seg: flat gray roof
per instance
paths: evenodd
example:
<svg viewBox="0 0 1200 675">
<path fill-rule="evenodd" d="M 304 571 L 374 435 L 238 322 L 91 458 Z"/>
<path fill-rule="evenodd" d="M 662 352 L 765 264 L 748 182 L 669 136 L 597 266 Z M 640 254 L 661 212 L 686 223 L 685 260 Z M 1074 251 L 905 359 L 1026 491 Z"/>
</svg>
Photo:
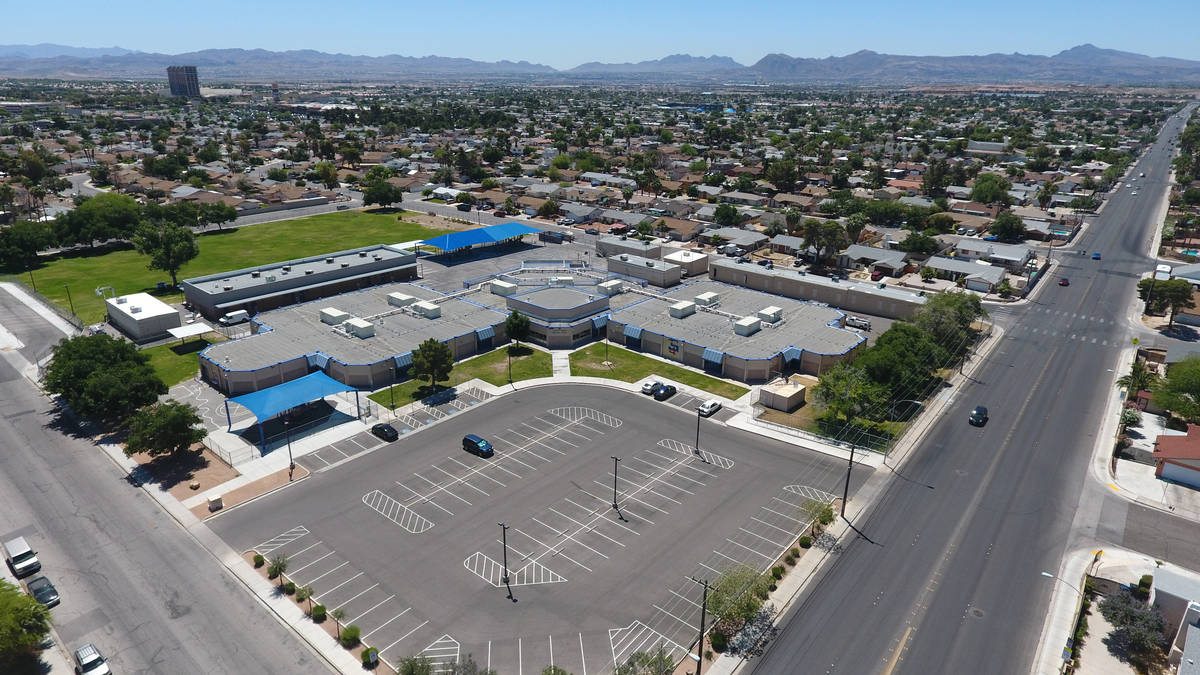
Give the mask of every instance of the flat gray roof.
<svg viewBox="0 0 1200 675">
<path fill-rule="evenodd" d="M 549 309 L 565 309 L 579 306 L 605 296 L 593 286 L 578 288 L 571 286 L 547 286 L 526 292 L 514 294 L 512 297 L 533 305 Z"/>
<path fill-rule="evenodd" d="M 663 271 L 678 267 L 678 265 L 636 255 L 620 253 L 606 258 L 611 267 L 611 262 L 616 261 L 621 263 Z"/>
<path fill-rule="evenodd" d="M 613 321 L 748 359 L 769 359 L 790 346 L 819 354 L 838 354 L 845 353 L 864 341 L 865 337 L 853 331 L 829 324 L 838 322 L 844 313 L 834 308 L 708 280 L 702 280 L 672 289 L 658 298 L 638 294 L 630 296 L 645 299 L 630 306 L 612 312 Z M 733 322 L 745 316 L 757 316 L 757 311 L 773 306 L 781 309 L 783 321 L 773 328 L 766 324 L 756 333 L 749 336 L 736 335 Z M 720 297 L 714 309 L 721 313 L 711 313 L 697 307 L 696 313 L 680 319 L 670 316 L 670 306 L 681 301 L 692 301 L 694 297 L 707 292 L 715 293 Z"/>
<path fill-rule="evenodd" d="M 272 285 L 307 275 L 316 282 L 329 283 L 329 276 L 319 276 L 326 272 L 339 271 L 338 277 L 349 277 L 360 273 L 359 268 L 378 265 L 382 261 L 393 261 L 400 264 L 416 261 L 414 252 L 398 250 L 387 245 L 375 245 L 333 253 L 291 260 L 187 279 L 183 281 L 208 294 L 218 294 L 255 287 L 262 287 L 266 293 Z M 306 275 L 306 270 L 312 270 L 311 274 Z M 224 287 L 231 287 L 227 292 Z"/>
<path fill-rule="evenodd" d="M 806 283 L 833 288 L 850 288 L 857 292 L 900 301 L 924 303 L 926 299 L 913 291 L 888 285 L 881 288 L 875 283 L 864 283 L 846 280 L 836 281 L 828 277 L 811 274 L 802 274 L 794 269 L 777 266 L 772 269 L 749 263 L 737 263 L 736 260 L 725 258 L 714 258 L 710 263 L 710 267 L 726 267 L 743 272 L 748 275 L 764 275 L 803 279 Z"/>
<path fill-rule="evenodd" d="M 204 351 L 205 356 L 231 370 L 254 370 L 316 352 L 320 352 L 344 363 L 353 364 L 373 363 L 411 351 L 429 337 L 442 341 L 504 322 L 507 313 L 479 303 L 498 297 L 483 291 L 475 291 L 461 298 L 450 299 L 443 293 L 410 283 L 393 283 L 257 314 L 255 319 L 273 329 L 250 337 L 214 344 Z M 320 310 L 330 307 L 336 308 L 354 317 L 366 319 L 375 325 L 375 336 L 365 339 L 349 336 L 320 321 Z M 432 319 L 412 315 L 388 304 L 387 295 L 396 291 L 441 306 L 442 316 Z"/>
</svg>

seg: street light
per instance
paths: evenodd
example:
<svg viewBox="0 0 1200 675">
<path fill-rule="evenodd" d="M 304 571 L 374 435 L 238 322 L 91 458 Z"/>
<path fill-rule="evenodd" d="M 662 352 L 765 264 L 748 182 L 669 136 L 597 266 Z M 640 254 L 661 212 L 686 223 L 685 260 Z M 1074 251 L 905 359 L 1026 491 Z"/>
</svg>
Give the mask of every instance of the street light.
<svg viewBox="0 0 1200 675">
<path fill-rule="evenodd" d="M 292 480 L 294 469 L 294 464 L 290 442 L 289 420 L 285 417 L 283 421 L 287 446 L 289 461 L 289 481 Z"/>
<path fill-rule="evenodd" d="M 1076 586 L 1071 584 L 1060 577 L 1049 572 L 1044 571 L 1040 573 L 1042 576 L 1056 580 L 1066 585 L 1077 593 L 1082 597 L 1083 596 L 1083 592 L 1079 590 Z"/>
<path fill-rule="evenodd" d="M 619 507 L 617 493 L 617 469 L 620 458 L 616 456 L 610 456 L 614 460 L 613 483 L 613 498 L 612 507 L 619 512 Z"/>
<path fill-rule="evenodd" d="M 921 401 L 905 399 L 903 400 L 893 401 L 891 408 L 890 418 L 895 421 L 895 411 L 897 403 L 912 403 L 917 405 L 923 407 L 923 403 Z"/>
<path fill-rule="evenodd" d="M 701 455 L 699 444 L 700 429 L 701 419 L 701 411 L 698 406 L 697 411 L 696 434 L 696 438 L 694 448 L 694 452 L 697 456 Z"/>
<path fill-rule="evenodd" d="M 497 524 L 502 528 L 503 565 L 503 570 L 502 583 L 508 586 L 510 578 L 509 577 L 507 561 L 507 550 L 506 533 L 509 526 L 502 522 Z"/>
</svg>

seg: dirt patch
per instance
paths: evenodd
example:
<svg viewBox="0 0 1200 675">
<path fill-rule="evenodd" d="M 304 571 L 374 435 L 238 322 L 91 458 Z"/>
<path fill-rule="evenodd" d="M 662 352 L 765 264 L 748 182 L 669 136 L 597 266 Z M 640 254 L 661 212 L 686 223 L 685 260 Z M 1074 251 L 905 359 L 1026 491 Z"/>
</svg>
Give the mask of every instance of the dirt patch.
<svg viewBox="0 0 1200 675">
<path fill-rule="evenodd" d="M 141 453 L 131 456 L 138 464 L 143 476 L 141 482 L 157 484 L 174 498 L 181 501 L 201 490 L 206 490 L 235 478 L 240 474 L 199 443 L 187 451 L 172 455 L 162 455 L 154 457 Z M 198 484 L 197 488 L 191 489 L 192 484 Z"/>
<path fill-rule="evenodd" d="M 227 509 L 255 498 L 280 487 L 305 478 L 309 475 L 309 471 L 300 465 L 296 465 L 294 473 L 290 476 L 287 468 L 279 471 L 222 494 L 223 509 Z M 197 518 L 203 519 L 209 517 L 216 512 L 210 512 L 206 502 L 195 506 L 190 509 Z"/>
<path fill-rule="evenodd" d="M 439 215 L 429 215 L 428 212 L 405 211 L 400 217 L 402 221 L 415 223 L 429 228 L 447 230 L 464 230 L 478 228 L 479 224 L 467 219 L 450 218 Z M 464 216 L 469 214 L 463 212 Z"/>
</svg>

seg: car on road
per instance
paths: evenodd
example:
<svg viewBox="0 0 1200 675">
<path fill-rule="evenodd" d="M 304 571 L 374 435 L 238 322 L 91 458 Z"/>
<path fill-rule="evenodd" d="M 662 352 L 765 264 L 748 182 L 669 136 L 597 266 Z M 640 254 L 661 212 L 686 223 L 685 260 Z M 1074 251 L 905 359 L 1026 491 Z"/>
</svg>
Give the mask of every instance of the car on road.
<svg viewBox="0 0 1200 675">
<path fill-rule="evenodd" d="M 641 388 L 641 391 L 643 394 L 650 395 L 654 394 L 659 388 L 663 386 L 663 383 L 656 381 L 650 381 L 643 384 Z"/>
<path fill-rule="evenodd" d="M 865 318 L 854 316 L 847 316 L 845 320 L 845 326 L 866 330 L 871 330 L 871 322 Z"/>
<path fill-rule="evenodd" d="M 372 434 L 385 441 L 391 442 L 397 440 L 399 436 L 398 432 L 392 425 L 385 423 L 378 423 L 372 426 L 371 431 Z"/>
<path fill-rule="evenodd" d="M 41 564 L 35 552 L 24 537 L 16 537 L 3 543 L 3 548 L 6 561 L 13 574 L 19 578 L 35 573 L 41 569 Z"/>
<path fill-rule="evenodd" d="M 456 209 L 463 212 L 469 212 L 471 209 L 471 205 L 468 203 L 460 203 L 456 205 Z"/>
<path fill-rule="evenodd" d="M 599 230 L 595 228 L 589 228 L 585 230 L 585 233 L 589 235 L 597 235 L 599 234 Z"/>
<path fill-rule="evenodd" d="M 707 400 L 697 408 L 699 415 L 703 417 L 709 417 L 721 409 L 722 405 L 719 401 L 713 400 Z"/>
<path fill-rule="evenodd" d="M 758 265 L 766 267 L 771 261 L 769 259 L 763 258 L 765 259 L 760 259 L 757 263 Z"/>
<path fill-rule="evenodd" d="M 92 643 L 87 643 L 75 650 L 73 654 L 75 662 L 74 672 L 78 675 L 107 675 L 112 672 L 100 652 Z"/>
<path fill-rule="evenodd" d="M 350 206 L 343 204 L 342 205 L 338 205 L 335 210 L 348 210 Z"/>
<path fill-rule="evenodd" d="M 494 454 L 494 448 L 488 441 L 477 435 L 473 434 L 467 434 L 463 439 L 463 447 L 465 451 L 483 458 L 491 458 Z"/>
<path fill-rule="evenodd" d="M 677 393 L 677 388 L 673 385 L 661 385 L 653 394 L 655 400 L 663 401 Z"/>
<path fill-rule="evenodd" d="M 1093 260 L 1101 260 L 1102 258 L 1101 253 L 1099 252 L 1095 252 L 1091 256 Z"/>
<path fill-rule="evenodd" d="M 1070 284 L 1069 279 L 1064 277 L 1059 280 L 1058 285 L 1061 286 L 1069 286 Z"/>
<path fill-rule="evenodd" d="M 986 407 L 982 406 L 976 406 L 969 416 L 968 420 L 971 425 L 983 427 L 987 423 L 988 419 L 988 411 Z"/>
<path fill-rule="evenodd" d="M 30 594 L 41 604 L 47 607 L 54 607 L 60 603 L 59 593 L 50 581 L 44 576 L 39 576 L 29 581 L 27 585 Z"/>
</svg>

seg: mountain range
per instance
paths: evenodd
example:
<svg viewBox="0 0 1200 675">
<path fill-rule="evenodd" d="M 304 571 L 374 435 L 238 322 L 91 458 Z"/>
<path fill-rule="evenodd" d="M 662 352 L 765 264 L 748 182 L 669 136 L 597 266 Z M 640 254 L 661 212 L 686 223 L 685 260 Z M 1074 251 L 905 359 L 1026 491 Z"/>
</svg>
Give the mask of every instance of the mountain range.
<svg viewBox="0 0 1200 675">
<path fill-rule="evenodd" d="M 683 54 L 634 63 L 590 62 L 565 70 L 519 60 L 490 62 L 439 56 L 367 56 L 327 53 L 311 50 L 213 49 L 172 55 L 134 51 L 120 48 L 83 48 L 43 44 L 35 45 L 0 45 L 0 77 L 83 79 L 163 79 L 168 65 L 196 65 L 203 83 L 239 81 L 368 81 L 497 80 L 539 82 L 605 81 L 660 82 L 728 82 L 833 85 L 1000 84 L 1081 84 L 1200 85 L 1200 61 L 1148 56 L 1085 44 L 1048 56 L 1015 53 L 953 56 L 912 56 L 883 54 L 868 50 L 824 58 L 800 58 L 772 52 L 748 67 L 726 56 L 699 57 Z"/>
</svg>

